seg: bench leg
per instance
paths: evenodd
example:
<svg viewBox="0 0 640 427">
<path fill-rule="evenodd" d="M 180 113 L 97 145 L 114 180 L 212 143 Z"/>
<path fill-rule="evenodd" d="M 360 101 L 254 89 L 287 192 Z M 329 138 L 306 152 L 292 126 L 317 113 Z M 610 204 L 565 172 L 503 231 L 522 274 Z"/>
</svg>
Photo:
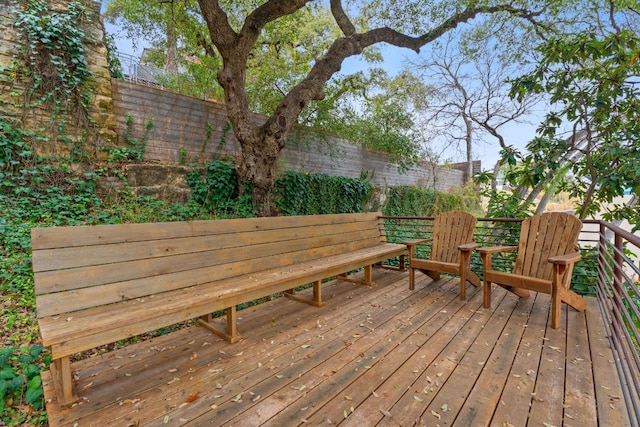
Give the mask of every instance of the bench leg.
<svg viewBox="0 0 640 427">
<path fill-rule="evenodd" d="M 79 401 L 78 397 L 75 393 L 73 386 L 72 372 L 70 366 L 70 356 L 65 357 L 54 360 L 50 367 L 55 390 L 59 401 L 63 406 L 67 406 Z"/>
<path fill-rule="evenodd" d="M 222 330 L 211 322 L 212 320 L 211 315 L 203 316 L 198 319 L 198 324 L 231 343 L 234 343 L 240 340 L 241 338 L 237 331 L 237 314 L 236 307 L 235 305 L 226 309 L 226 315 L 227 319 L 226 330 Z"/>
<path fill-rule="evenodd" d="M 324 304 L 322 301 L 322 296 L 321 281 L 320 280 L 313 282 L 313 295 L 312 299 L 301 297 L 295 294 L 295 289 L 290 289 L 284 292 L 284 296 L 293 300 L 311 305 L 318 307 L 322 307 Z"/>
</svg>

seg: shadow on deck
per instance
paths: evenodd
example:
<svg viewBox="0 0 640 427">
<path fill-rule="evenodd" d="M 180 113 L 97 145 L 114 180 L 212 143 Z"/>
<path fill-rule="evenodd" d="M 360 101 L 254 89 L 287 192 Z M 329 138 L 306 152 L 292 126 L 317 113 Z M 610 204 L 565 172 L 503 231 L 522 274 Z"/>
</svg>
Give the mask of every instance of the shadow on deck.
<svg viewBox="0 0 640 427">
<path fill-rule="evenodd" d="M 49 378 L 43 374 L 50 425 L 88 426 L 197 425 L 287 426 L 300 425 L 391 426 L 481 426 L 485 425 L 506 426 L 623 426 L 629 424 L 609 344 L 596 300 L 589 298 L 585 314 L 563 307 L 563 323 L 561 329 L 550 329 L 549 295 L 536 295 L 523 301 L 501 289 L 494 291 L 492 310 L 482 309 L 482 290 L 469 285 L 466 303 L 458 298 L 457 279 L 443 279 L 435 282 L 419 274 L 415 292 L 409 291 L 407 273 L 376 269 L 374 276 L 378 286 L 370 288 L 339 281 L 324 284 L 325 307 L 316 308 L 283 298 L 239 312 L 239 329 L 244 339 L 232 346 L 197 325 L 104 355 L 74 363 L 81 402 L 69 409 L 60 408 L 49 396 L 53 395 Z"/>
</svg>

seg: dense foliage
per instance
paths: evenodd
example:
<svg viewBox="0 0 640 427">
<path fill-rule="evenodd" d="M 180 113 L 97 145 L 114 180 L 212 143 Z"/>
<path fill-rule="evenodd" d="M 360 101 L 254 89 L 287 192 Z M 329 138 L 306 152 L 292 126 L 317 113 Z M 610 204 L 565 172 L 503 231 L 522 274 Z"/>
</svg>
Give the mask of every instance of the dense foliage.
<svg viewBox="0 0 640 427">
<path fill-rule="evenodd" d="M 528 153 L 522 155 L 521 164 L 511 169 L 509 178 L 521 186 L 534 187 L 542 182 L 552 183 L 556 191 L 565 191 L 581 202 L 577 212 L 582 219 L 599 215 L 608 220 L 625 218 L 637 225 L 640 221 L 638 211 L 631 206 L 611 206 L 615 199 L 629 190 L 640 195 L 640 91 L 637 80 L 640 73 L 640 38 L 634 31 L 624 30 L 608 34 L 583 33 L 560 39 L 553 39 L 538 47 L 542 59 L 535 71 L 515 80 L 513 92 L 518 96 L 530 92 L 550 94 L 553 109 L 546 116 L 538 131 L 538 136 L 527 145 Z"/>
<path fill-rule="evenodd" d="M 452 210 L 475 211 L 479 211 L 479 198 L 474 189 L 470 187 L 466 187 L 457 192 L 447 193 L 438 192 L 431 189 L 423 187 L 399 186 L 390 189 L 385 203 L 382 209 L 383 215 L 394 216 L 434 216 L 440 213 Z"/>
</svg>

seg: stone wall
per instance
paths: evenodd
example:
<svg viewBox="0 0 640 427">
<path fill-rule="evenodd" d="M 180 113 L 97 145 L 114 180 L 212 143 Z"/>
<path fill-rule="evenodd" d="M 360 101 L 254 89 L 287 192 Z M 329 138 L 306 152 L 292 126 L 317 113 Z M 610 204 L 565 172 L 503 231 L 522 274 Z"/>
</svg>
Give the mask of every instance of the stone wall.
<svg viewBox="0 0 640 427">
<path fill-rule="evenodd" d="M 25 103 L 24 94 L 30 79 L 15 74 L 9 75 L 10 71 L 1 69 L 11 65 L 18 59 L 17 55 L 23 42 L 19 38 L 15 25 L 16 13 L 27 4 L 27 0 L 0 0 L 0 73 L 4 73 L 0 80 L 0 94 L 3 113 L 19 120 L 22 127 L 28 130 L 43 130 L 50 137 L 48 141 L 34 142 L 34 147 L 39 154 L 67 154 L 74 144 L 80 142 L 90 156 L 100 156 L 102 146 L 116 144 L 116 129 L 112 98 L 111 79 L 107 63 L 106 48 L 104 44 L 104 29 L 100 15 L 100 3 L 89 0 L 81 0 L 86 9 L 86 19 L 77 23 L 92 41 L 85 45 L 86 50 L 85 54 L 92 76 L 86 83 L 86 89 L 82 92 L 90 95 L 87 114 L 77 111 L 52 121 L 52 109 L 46 105 L 29 109 L 11 107 Z M 48 5 L 51 11 L 62 12 L 68 8 L 70 0 L 49 0 Z"/>
<path fill-rule="evenodd" d="M 240 157 L 240 147 L 231 130 L 226 126 L 227 120 L 224 105 L 129 82 L 113 80 L 114 109 L 116 114 L 118 135 L 122 136 L 129 131 L 134 138 L 142 138 L 147 121 L 153 120 L 153 127 L 150 132 L 144 160 L 159 162 L 205 162 L 216 156 Z M 282 152 L 279 165 L 280 170 L 291 170 L 302 172 L 345 176 L 355 178 L 366 176 L 375 184 L 381 186 L 415 185 L 435 188 L 441 192 L 464 184 L 465 171 L 451 167 L 444 167 L 425 162 L 405 172 L 399 172 L 396 164 L 390 162 L 386 154 L 363 149 L 340 139 L 317 137 L 308 137 L 303 140 L 291 140 Z M 131 129 L 127 130 L 127 115 L 132 119 Z M 264 121 L 263 117 L 255 115 L 256 122 Z"/>
</svg>

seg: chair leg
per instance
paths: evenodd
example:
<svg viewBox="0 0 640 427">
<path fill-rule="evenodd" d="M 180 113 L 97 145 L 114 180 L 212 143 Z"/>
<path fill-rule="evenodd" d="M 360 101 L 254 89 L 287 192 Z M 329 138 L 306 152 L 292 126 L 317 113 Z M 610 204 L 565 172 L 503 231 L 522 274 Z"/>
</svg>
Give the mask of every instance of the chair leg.
<svg viewBox="0 0 640 427">
<path fill-rule="evenodd" d="M 551 324 L 552 328 L 557 329 L 560 327 L 561 319 L 561 314 L 562 300 L 557 292 L 552 292 L 551 298 L 552 298 L 551 306 L 552 314 L 551 312 L 552 319 Z"/>
<path fill-rule="evenodd" d="M 481 287 L 482 286 L 482 282 L 480 279 L 474 272 L 467 268 L 465 275 L 467 281 L 471 283 L 473 285 L 477 287 Z"/>
<path fill-rule="evenodd" d="M 487 272 L 491 269 L 492 259 L 490 254 L 485 253 L 481 253 L 481 258 L 483 266 L 483 272 L 484 270 L 483 277 L 483 305 L 486 309 L 491 307 L 491 282 L 487 280 Z"/>
<path fill-rule="evenodd" d="M 484 281 L 483 292 L 483 304 L 485 308 L 490 308 L 491 306 L 491 282 L 490 282 L 485 279 Z"/>
<path fill-rule="evenodd" d="M 414 290 L 415 288 L 415 270 L 414 268 L 410 266 L 409 269 L 409 288 L 410 290 Z"/>
</svg>

